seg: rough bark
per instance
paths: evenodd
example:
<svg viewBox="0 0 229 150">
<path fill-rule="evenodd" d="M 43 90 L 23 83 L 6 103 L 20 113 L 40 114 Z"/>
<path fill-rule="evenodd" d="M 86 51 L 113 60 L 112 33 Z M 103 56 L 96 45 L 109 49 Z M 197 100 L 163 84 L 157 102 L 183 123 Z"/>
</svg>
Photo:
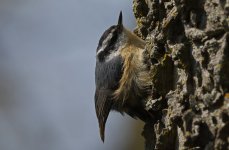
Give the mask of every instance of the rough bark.
<svg viewBox="0 0 229 150">
<path fill-rule="evenodd" d="M 134 0 L 133 9 L 137 22 L 137 26 L 135 33 L 147 41 L 146 48 L 150 55 L 152 64 L 151 68 L 151 72 L 153 84 L 152 93 L 152 99 L 146 101 L 145 106 L 157 119 L 155 123 L 147 123 L 142 134 L 145 138 L 145 150 L 187 150 L 185 149 L 224 150 L 229 149 L 229 52 L 229 35 L 228 31 L 229 19 L 229 0 Z"/>
</svg>

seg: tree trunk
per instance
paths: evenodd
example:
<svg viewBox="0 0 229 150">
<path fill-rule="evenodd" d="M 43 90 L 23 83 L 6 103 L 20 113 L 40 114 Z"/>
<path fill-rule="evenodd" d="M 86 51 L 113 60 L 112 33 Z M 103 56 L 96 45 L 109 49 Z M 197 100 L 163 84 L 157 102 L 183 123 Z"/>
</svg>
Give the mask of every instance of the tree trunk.
<svg viewBox="0 0 229 150">
<path fill-rule="evenodd" d="M 152 64 L 151 68 L 151 72 L 153 84 L 152 91 L 152 99 L 146 101 L 145 106 L 156 118 L 155 123 L 146 123 L 143 133 L 145 140 L 145 150 L 182 150 L 186 149 L 215 150 L 225 150 L 229 149 L 229 35 L 228 31 L 229 19 L 229 0 L 134 0 L 133 9 L 137 22 L 137 26 L 135 33 L 147 41 L 146 48 L 150 55 Z"/>
</svg>

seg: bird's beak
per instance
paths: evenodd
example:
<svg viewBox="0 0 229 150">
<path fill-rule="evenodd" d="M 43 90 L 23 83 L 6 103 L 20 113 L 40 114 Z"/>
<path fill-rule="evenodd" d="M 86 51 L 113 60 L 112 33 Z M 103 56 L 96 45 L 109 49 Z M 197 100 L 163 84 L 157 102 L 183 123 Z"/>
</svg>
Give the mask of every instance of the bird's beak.
<svg viewBox="0 0 229 150">
<path fill-rule="evenodd" d="M 121 10 L 119 16 L 118 21 L 118 25 L 121 26 L 123 25 L 122 16 L 122 12 Z"/>
</svg>

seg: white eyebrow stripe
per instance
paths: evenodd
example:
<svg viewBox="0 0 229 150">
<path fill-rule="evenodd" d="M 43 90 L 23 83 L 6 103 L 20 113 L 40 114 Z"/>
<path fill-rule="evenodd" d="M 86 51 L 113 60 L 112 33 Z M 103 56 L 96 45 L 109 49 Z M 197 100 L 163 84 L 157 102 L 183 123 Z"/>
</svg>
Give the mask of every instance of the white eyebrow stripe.
<svg viewBox="0 0 229 150">
<path fill-rule="evenodd" d="M 106 46 L 107 48 L 107 44 L 105 45 L 103 44 L 107 43 L 107 41 L 111 39 L 114 31 L 116 29 L 112 29 L 110 33 L 109 33 L 107 37 L 102 43 L 102 44 L 101 48 L 97 51 L 96 55 L 100 54 L 105 48 Z"/>
<path fill-rule="evenodd" d="M 103 47 L 101 48 L 97 51 L 96 55 L 98 55 L 104 50 Z"/>
</svg>

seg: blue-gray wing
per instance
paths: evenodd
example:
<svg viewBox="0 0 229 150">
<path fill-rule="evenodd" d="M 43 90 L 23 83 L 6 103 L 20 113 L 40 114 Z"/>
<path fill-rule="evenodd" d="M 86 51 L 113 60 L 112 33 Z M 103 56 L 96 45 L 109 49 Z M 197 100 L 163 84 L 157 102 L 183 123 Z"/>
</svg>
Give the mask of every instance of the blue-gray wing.
<svg viewBox="0 0 229 150">
<path fill-rule="evenodd" d="M 115 89 L 116 90 L 118 88 L 120 77 L 121 79 L 122 73 L 122 66 L 123 62 L 121 57 L 119 55 L 111 60 L 106 62 L 106 61 L 101 62 L 97 60 L 96 64 L 95 77 L 96 86 L 95 97 L 94 96 L 95 101 L 96 113 L 99 121 L 101 121 L 101 124 L 106 122 L 106 120 L 111 109 L 112 105 L 112 95 Z"/>
<path fill-rule="evenodd" d="M 120 79 L 122 75 L 122 69 L 123 61 L 121 57 L 122 56 L 118 56 L 116 57 L 115 57 L 109 61 L 102 61 L 104 62 L 97 61 L 96 64 L 95 76 L 96 88 L 99 89 L 108 89 L 115 90 L 117 87 Z"/>
</svg>

